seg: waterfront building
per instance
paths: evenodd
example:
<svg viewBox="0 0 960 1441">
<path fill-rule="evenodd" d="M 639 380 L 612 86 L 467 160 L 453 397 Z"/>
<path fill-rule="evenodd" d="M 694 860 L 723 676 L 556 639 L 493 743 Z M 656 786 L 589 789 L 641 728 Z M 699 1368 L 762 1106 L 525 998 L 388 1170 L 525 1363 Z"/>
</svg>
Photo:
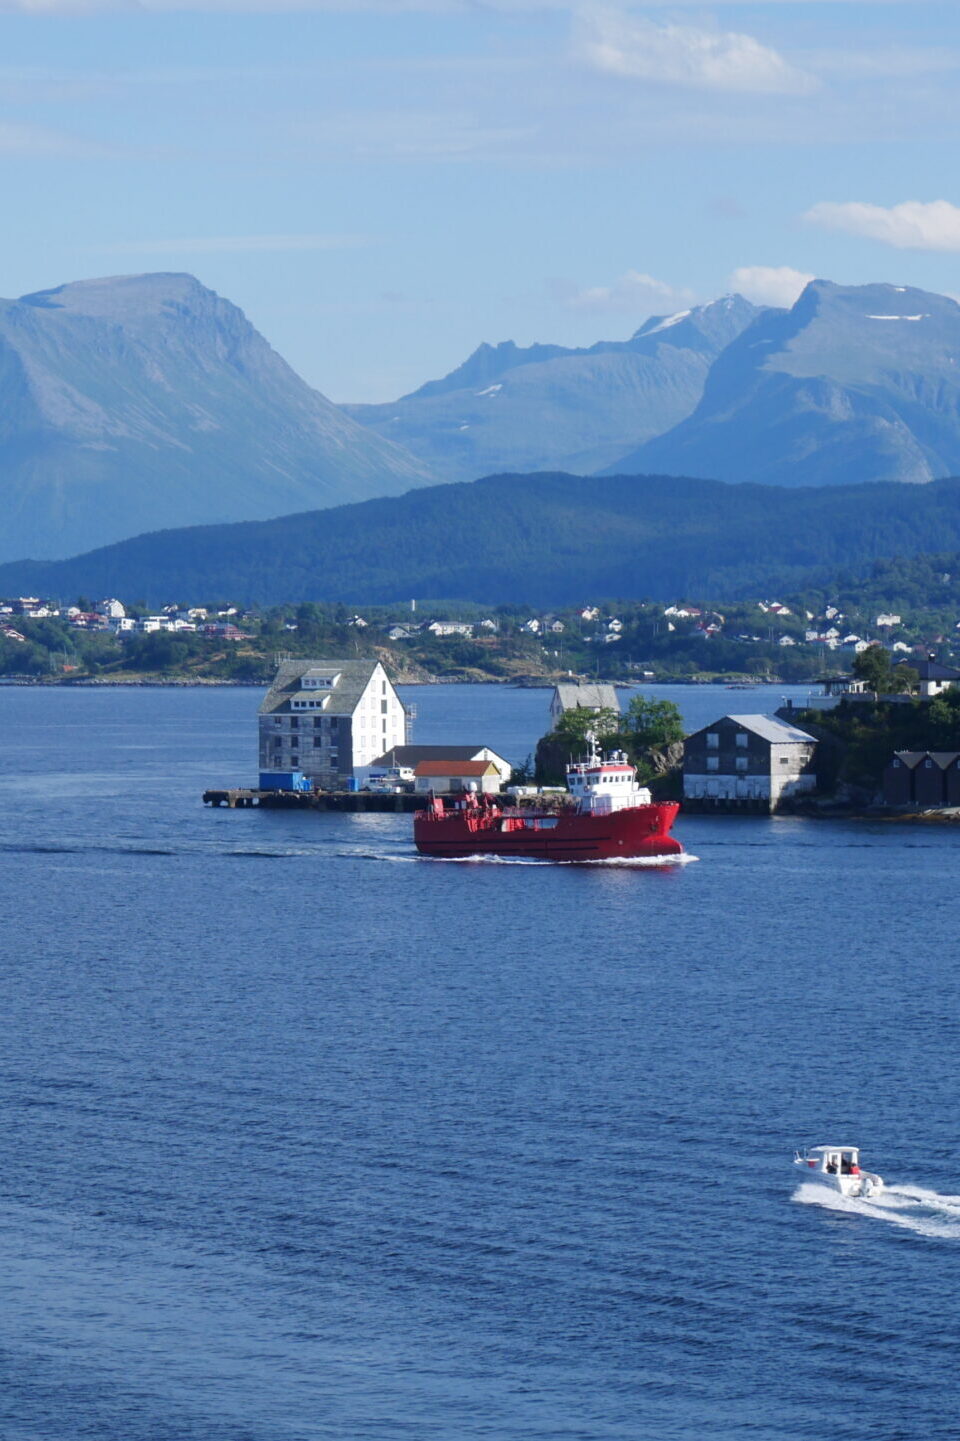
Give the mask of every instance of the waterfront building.
<svg viewBox="0 0 960 1441">
<path fill-rule="evenodd" d="M 812 735 L 771 715 L 727 715 L 689 735 L 684 744 L 683 781 L 684 800 L 704 809 L 737 807 L 774 811 L 783 799 L 810 792 L 816 789 L 815 760 L 817 741 Z"/>
<path fill-rule="evenodd" d="M 493 763 L 500 776 L 501 784 L 506 785 L 511 780 L 512 768 L 510 762 L 487 746 L 464 745 L 425 746 L 404 744 L 393 746 L 364 766 L 357 767 L 355 774 L 361 787 L 393 775 L 401 784 L 414 782 L 416 768 L 422 762 L 469 762 L 483 761 Z"/>
<path fill-rule="evenodd" d="M 882 793 L 884 804 L 897 807 L 914 806 L 919 809 L 933 809 L 960 806 L 960 752 L 899 751 L 895 753 L 883 772 Z"/>
<path fill-rule="evenodd" d="M 905 662 L 919 675 L 919 691 L 921 698 L 930 699 L 955 686 L 960 680 L 960 670 L 945 666 L 932 659 Z"/>
<path fill-rule="evenodd" d="M 406 744 L 407 713 L 381 663 L 375 660 L 312 659 L 283 661 L 259 710 L 259 752 L 261 773 L 299 771 L 322 789 L 339 789 L 355 782 L 356 772 L 392 746 Z"/>
<path fill-rule="evenodd" d="M 619 713 L 619 701 L 616 689 L 611 683 L 570 683 L 562 682 L 555 687 L 550 706 L 551 723 L 555 729 L 565 712 L 572 709 L 583 709 L 597 711 L 607 708 Z"/>
<path fill-rule="evenodd" d="M 419 762 L 414 771 L 416 792 L 453 793 L 473 790 L 488 794 L 498 794 L 502 786 L 500 773 L 494 761 L 482 760 L 428 760 Z"/>
</svg>

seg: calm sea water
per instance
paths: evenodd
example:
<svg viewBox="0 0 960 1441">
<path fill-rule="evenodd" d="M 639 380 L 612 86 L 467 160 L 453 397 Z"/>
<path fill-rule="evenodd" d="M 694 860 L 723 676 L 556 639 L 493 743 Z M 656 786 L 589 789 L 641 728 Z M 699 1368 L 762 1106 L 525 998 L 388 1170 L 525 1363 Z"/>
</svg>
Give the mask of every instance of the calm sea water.
<svg viewBox="0 0 960 1441">
<path fill-rule="evenodd" d="M 255 691 L 2 691 L 0 890 L 0 1436 L 5 1441 L 491 1441 L 692 1441 L 701 1438 L 918 1438 L 955 1431 L 960 1411 L 960 1163 L 958 1093 L 960 836 L 949 830 L 812 821 L 681 818 L 676 831 L 698 861 L 668 869 L 417 861 L 407 817 L 204 811 L 202 788 L 253 778 Z M 547 693 L 441 687 L 419 690 L 418 740 L 482 740 L 521 760 L 546 724 Z M 886 1206 L 817 1204 L 788 1166 L 794 1145 L 824 1141 L 861 1143 L 866 1161 L 899 1187 Z M 756 695 L 680 690 L 689 723 L 779 703 Z"/>
</svg>

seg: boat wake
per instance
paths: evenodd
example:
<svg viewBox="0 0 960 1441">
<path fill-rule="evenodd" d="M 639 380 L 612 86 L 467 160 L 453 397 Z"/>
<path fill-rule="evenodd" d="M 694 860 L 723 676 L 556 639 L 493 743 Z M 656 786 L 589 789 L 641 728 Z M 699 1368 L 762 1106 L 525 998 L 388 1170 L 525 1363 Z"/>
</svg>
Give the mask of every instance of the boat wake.
<svg viewBox="0 0 960 1441">
<path fill-rule="evenodd" d="M 698 857 L 685 853 L 651 857 L 618 857 L 590 860 L 557 860 L 546 858 L 494 855 L 482 853 L 461 857 L 449 857 L 420 855 L 410 858 L 433 864 L 479 864 L 492 865 L 554 867 L 559 866 L 582 866 L 636 869 L 675 867 L 698 861 Z"/>
<path fill-rule="evenodd" d="M 911 1185 L 887 1186 L 877 1199 L 846 1197 L 819 1184 L 807 1182 L 800 1185 L 794 1193 L 793 1201 L 802 1204 L 817 1205 L 833 1211 L 880 1220 L 926 1237 L 960 1241 L 960 1195 L 943 1195 L 931 1190 Z"/>
</svg>

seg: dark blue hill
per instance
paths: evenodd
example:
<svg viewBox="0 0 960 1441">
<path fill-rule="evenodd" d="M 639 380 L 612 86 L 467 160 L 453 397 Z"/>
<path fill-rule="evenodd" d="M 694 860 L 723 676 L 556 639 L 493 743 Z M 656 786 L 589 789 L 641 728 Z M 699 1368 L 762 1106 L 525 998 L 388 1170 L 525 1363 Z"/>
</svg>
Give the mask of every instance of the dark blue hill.
<svg viewBox="0 0 960 1441">
<path fill-rule="evenodd" d="M 489 605 L 517 600 L 545 606 L 586 601 L 592 597 L 673 598 L 682 595 L 735 597 L 795 586 L 819 574 L 865 565 L 880 557 L 960 549 L 960 480 L 949 479 L 922 486 L 886 483 L 787 490 L 663 476 L 587 478 L 560 474 L 494 476 L 482 481 L 415 490 L 404 496 L 258 522 L 154 532 L 59 563 L 22 562 L 0 566 L 0 594 L 42 594 L 69 600 L 79 593 L 141 598 L 152 604 L 173 600 L 225 598 L 261 604 L 295 601 L 391 602 L 407 598 L 463 598 Z"/>
</svg>

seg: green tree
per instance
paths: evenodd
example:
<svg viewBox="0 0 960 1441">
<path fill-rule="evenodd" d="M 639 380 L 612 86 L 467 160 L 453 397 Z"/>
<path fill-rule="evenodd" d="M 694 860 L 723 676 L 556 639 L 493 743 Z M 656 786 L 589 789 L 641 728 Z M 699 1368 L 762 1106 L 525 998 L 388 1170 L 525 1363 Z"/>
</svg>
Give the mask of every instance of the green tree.
<svg viewBox="0 0 960 1441">
<path fill-rule="evenodd" d="M 665 700 L 653 700 L 644 696 L 636 696 L 629 703 L 620 733 L 627 739 L 627 748 L 634 752 L 656 748 L 663 749 L 672 744 L 683 741 L 685 733 L 681 713 L 673 702 Z"/>
<path fill-rule="evenodd" d="M 881 646 L 873 644 L 855 656 L 852 667 L 853 674 L 877 694 L 893 692 L 896 677 L 892 674 L 893 668 L 889 653 Z"/>
<path fill-rule="evenodd" d="M 123 664 L 123 669 L 156 671 L 174 669 L 183 664 L 190 654 L 191 646 L 186 641 L 174 638 L 172 633 L 163 630 L 133 637 L 127 644 Z"/>
<path fill-rule="evenodd" d="M 612 742 L 617 739 L 620 726 L 620 716 L 612 707 L 592 708 L 577 706 L 565 711 L 555 729 L 556 736 L 571 748 L 571 753 L 577 753 L 585 749 L 587 733 L 593 733 L 601 745 L 608 741 Z"/>
<path fill-rule="evenodd" d="M 896 664 L 891 667 L 891 693 L 897 694 L 906 693 L 911 693 L 919 686 L 919 672 L 913 667 L 902 664 Z"/>
</svg>

